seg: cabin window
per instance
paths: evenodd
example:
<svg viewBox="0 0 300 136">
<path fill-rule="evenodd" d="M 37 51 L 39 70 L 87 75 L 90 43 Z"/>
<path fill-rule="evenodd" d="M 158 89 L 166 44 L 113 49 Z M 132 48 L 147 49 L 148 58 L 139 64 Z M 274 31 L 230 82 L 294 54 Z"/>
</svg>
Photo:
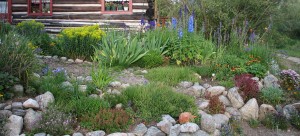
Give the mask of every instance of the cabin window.
<svg viewBox="0 0 300 136">
<path fill-rule="evenodd" d="M 8 8 L 7 3 L 8 5 L 7 0 L 0 0 L 0 14 L 3 14 L 8 13 Z"/>
<path fill-rule="evenodd" d="M 100 10 L 104 13 L 115 14 L 122 14 L 131 13 L 132 11 L 132 0 L 102 0 L 101 4 L 104 5 L 100 7 L 102 7 L 102 10 Z"/>
<path fill-rule="evenodd" d="M 52 15 L 52 0 L 28 0 L 28 14 L 31 15 Z"/>
</svg>

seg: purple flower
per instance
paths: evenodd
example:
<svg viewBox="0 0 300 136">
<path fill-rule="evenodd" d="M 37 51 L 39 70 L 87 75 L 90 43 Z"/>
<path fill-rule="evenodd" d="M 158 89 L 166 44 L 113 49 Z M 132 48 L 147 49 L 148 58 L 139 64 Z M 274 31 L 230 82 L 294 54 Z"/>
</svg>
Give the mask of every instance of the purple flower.
<svg viewBox="0 0 300 136">
<path fill-rule="evenodd" d="M 195 16 L 191 15 L 188 22 L 188 32 L 192 33 L 193 31 L 194 33 L 194 17 Z"/>
<path fill-rule="evenodd" d="M 52 73 L 56 75 L 56 74 L 60 73 L 64 73 L 64 75 L 67 75 L 67 71 L 63 68 L 59 67 L 57 68 L 53 70 L 52 69 Z"/>
<path fill-rule="evenodd" d="M 178 33 L 180 40 L 183 36 L 183 33 L 182 28 L 179 28 Z"/>
<path fill-rule="evenodd" d="M 143 16 L 141 20 L 141 25 L 145 25 L 145 21 Z"/>
<path fill-rule="evenodd" d="M 154 21 L 150 21 L 149 24 L 151 29 L 154 29 L 155 27 L 155 21 L 153 20 Z"/>
<path fill-rule="evenodd" d="M 254 43 L 256 39 L 256 35 L 254 31 L 253 31 L 250 36 L 249 39 L 251 43 Z"/>
<path fill-rule="evenodd" d="M 177 25 L 177 21 L 176 18 L 172 17 L 172 28 L 175 29 L 176 29 Z"/>
</svg>

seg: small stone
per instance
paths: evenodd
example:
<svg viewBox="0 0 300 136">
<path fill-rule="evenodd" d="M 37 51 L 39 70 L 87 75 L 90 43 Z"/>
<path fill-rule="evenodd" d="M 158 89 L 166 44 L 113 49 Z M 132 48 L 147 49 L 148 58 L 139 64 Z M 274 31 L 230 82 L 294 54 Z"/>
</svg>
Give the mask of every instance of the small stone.
<svg viewBox="0 0 300 136">
<path fill-rule="evenodd" d="M 19 85 L 14 85 L 12 91 L 13 89 L 13 91 L 16 96 L 23 96 L 24 92 L 24 87 L 23 86 L 18 84 Z"/>
<path fill-rule="evenodd" d="M 55 54 L 52 58 L 55 60 L 58 60 L 58 56 L 56 55 Z"/>
<path fill-rule="evenodd" d="M 179 83 L 179 86 L 183 88 L 188 88 L 192 86 L 194 84 L 192 82 L 184 81 L 183 81 Z"/>
<path fill-rule="evenodd" d="M 36 73 L 33 73 L 33 76 L 37 78 L 40 78 L 40 75 Z"/>
<path fill-rule="evenodd" d="M 142 70 L 141 73 L 143 74 L 147 74 L 149 72 L 146 70 Z"/>
<path fill-rule="evenodd" d="M 259 109 L 259 120 L 263 120 L 264 119 L 266 115 L 271 114 L 276 114 L 277 112 L 273 106 L 272 105 L 262 104 Z"/>
<path fill-rule="evenodd" d="M 121 92 L 115 89 L 113 89 L 111 93 L 116 95 L 120 95 L 121 93 Z"/>
<path fill-rule="evenodd" d="M 91 76 L 88 76 L 84 79 L 88 82 L 92 82 L 93 80 Z"/>
<path fill-rule="evenodd" d="M 23 109 L 23 105 L 22 102 L 13 102 L 12 105 L 12 109 Z"/>
<path fill-rule="evenodd" d="M 53 57 L 51 56 L 44 56 L 45 59 L 51 59 Z"/>
<path fill-rule="evenodd" d="M 176 125 L 176 122 L 174 118 L 173 118 L 169 115 L 162 115 L 162 120 L 166 120 L 174 125 L 175 123 Z"/>
<path fill-rule="evenodd" d="M 67 58 L 65 57 L 61 57 L 60 60 L 63 61 L 67 61 Z"/>
<path fill-rule="evenodd" d="M 21 136 L 26 136 L 26 134 L 20 134 L 22 135 L 18 135 Z"/>
<path fill-rule="evenodd" d="M 288 119 L 290 119 L 292 114 L 298 114 L 298 112 L 295 107 L 290 104 L 283 107 L 283 115 Z"/>
<path fill-rule="evenodd" d="M 123 89 L 125 89 L 129 87 L 131 85 L 129 84 L 122 84 L 121 87 Z"/>
<path fill-rule="evenodd" d="M 240 109 L 241 114 L 243 119 L 247 120 L 254 119 L 258 119 L 258 115 L 259 109 L 257 102 L 258 101 L 254 98 L 251 99 L 241 108 Z"/>
<path fill-rule="evenodd" d="M 211 84 L 206 83 L 202 85 L 204 86 L 203 87 L 207 89 L 213 86 L 209 85 Z"/>
<path fill-rule="evenodd" d="M 108 85 L 115 88 L 116 88 L 120 87 L 122 84 L 122 83 L 118 81 L 113 81 L 115 82 L 112 82 Z"/>
<path fill-rule="evenodd" d="M 224 91 L 222 95 L 225 96 L 227 96 L 228 92 L 229 91 Z"/>
<path fill-rule="evenodd" d="M 187 123 L 180 126 L 180 132 L 187 133 L 193 133 L 197 131 L 198 129 L 199 131 L 199 126 L 197 124 L 193 123 Z"/>
<path fill-rule="evenodd" d="M 162 132 L 162 131 L 155 127 L 151 126 L 147 131 L 145 135 L 146 136 L 166 136 L 166 134 Z"/>
<path fill-rule="evenodd" d="M 77 59 L 76 58 L 75 63 L 83 63 L 83 60 L 79 59 Z"/>
<path fill-rule="evenodd" d="M 6 106 L 6 104 L 4 103 L 0 103 L 0 110 L 3 110 Z"/>
<path fill-rule="evenodd" d="M 94 63 L 88 61 L 84 61 L 84 64 L 91 65 Z"/>
<path fill-rule="evenodd" d="M 67 89 L 71 91 L 75 89 L 74 88 L 72 84 L 68 81 L 63 82 L 61 83 L 62 87 L 65 87 L 63 88 Z"/>
<path fill-rule="evenodd" d="M 87 85 L 78 85 L 78 90 L 82 92 L 86 92 L 87 88 Z"/>
<path fill-rule="evenodd" d="M 89 98 L 96 98 L 100 97 L 96 94 L 93 94 L 89 95 Z"/>
<path fill-rule="evenodd" d="M 31 131 L 36 128 L 38 124 L 41 120 L 42 118 L 42 114 L 39 112 L 35 112 L 34 110 L 30 109 L 28 109 L 24 118 L 24 122 L 25 130 L 30 131 Z"/>
<path fill-rule="evenodd" d="M 179 124 L 175 124 L 177 125 L 171 126 L 169 133 L 170 131 L 169 136 L 178 136 L 180 132 L 180 126 L 182 125 Z"/>
<path fill-rule="evenodd" d="M 73 59 L 69 59 L 68 58 L 67 63 L 74 63 L 74 60 Z"/>
<path fill-rule="evenodd" d="M 28 108 L 39 109 L 39 105 L 37 101 L 30 98 L 31 99 L 26 100 L 23 104 L 24 109 L 25 108 Z"/>
<path fill-rule="evenodd" d="M 22 117 L 25 116 L 26 112 L 25 110 L 21 109 L 12 109 L 12 113 L 13 115 L 22 116 Z"/>
<path fill-rule="evenodd" d="M 84 136 L 82 133 L 78 132 L 75 133 L 74 132 L 72 136 Z"/>
<path fill-rule="evenodd" d="M 79 76 L 75 78 L 77 79 L 76 80 L 81 83 L 84 82 L 85 78 L 83 76 Z"/>
<path fill-rule="evenodd" d="M 0 118 L 3 118 L 1 117 L 5 118 L 9 118 L 12 114 L 13 113 L 9 110 L 0 110 Z"/>
<path fill-rule="evenodd" d="M 86 136 L 105 136 L 105 132 L 100 130 L 101 131 L 95 131 L 87 133 Z"/>
<path fill-rule="evenodd" d="M 231 103 L 234 108 L 239 108 L 243 106 L 244 105 L 244 101 L 243 99 L 238 92 L 238 88 L 236 87 L 229 89 L 227 96 L 229 99 Z"/>
<path fill-rule="evenodd" d="M 202 130 L 203 130 L 209 133 L 213 133 L 216 129 L 216 124 L 215 126 L 214 120 L 212 116 L 208 114 L 202 114 L 201 119 L 201 125 L 200 125 Z"/>
<path fill-rule="evenodd" d="M 199 109 L 203 110 L 207 108 L 209 104 L 209 100 L 199 100 L 197 103 Z"/>
<path fill-rule="evenodd" d="M 208 94 L 209 92 L 211 96 L 219 95 L 223 93 L 225 91 L 225 87 L 221 86 L 214 86 L 207 89 Z"/>
<path fill-rule="evenodd" d="M 278 83 L 279 80 L 274 76 L 274 75 L 270 74 L 269 75 L 265 77 L 263 81 L 264 81 L 264 87 L 268 88 L 272 87 L 275 88 L 279 88 L 280 86 Z"/>
<path fill-rule="evenodd" d="M 136 136 L 132 133 L 121 133 L 117 132 L 119 133 L 113 133 L 106 136 Z"/>
<path fill-rule="evenodd" d="M 44 109 L 48 107 L 49 103 L 51 103 L 55 101 L 53 94 L 51 92 L 47 91 L 47 92 L 43 94 L 36 97 L 35 98 L 37 102 L 38 102 L 41 109 Z"/>
<path fill-rule="evenodd" d="M 47 136 L 47 134 L 45 133 L 36 133 L 38 134 L 34 134 L 34 136 Z"/>
<path fill-rule="evenodd" d="M 166 120 L 162 120 L 164 121 L 159 121 L 161 122 L 157 123 L 157 127 L 162 131 L 167 134 L 171 133 L 170 132 L 170 129 L 172 125 L 173 124 Z"/>
<path fill-rule="evenodd" d="M 136 134 L 138 136 L 143 136 L 147 131 L 147 127 L 142 123 L 140 123 L 140 124 L 136 126 L 136 127 L 132 133 Z"/>
<path fill-rule="evenodd" d="M 12 105 L 11 104 L 6 106 L 5 105 L 4 110 L 11 110 L 12 109 Z"/>
<path fill-rule="evenodd" d="M 221 129 L 222 124 L 227 124 L 229 120 L 229 119 L 226 115 L 222 114 L 215 114 L 212 116 L 217 129 Z"/>
<path fill-rule="evenodd" d="M 231 106 L 231 103 L 227 97 L 223 95 L 220 95 L 219 98 L 220 102 L 221 102 L 226 106 L 228 107 Z"/>
<path fill-rule="evenodd" d="M 122 109 L 122 103 L 120 103 L 116 105 L 115 108 L 118 109 Z"/>
<path fill-rule="evenodd" d="M 216 129 L 214 133 L 211 135 L 216 136 L 220 136 L 221 134 L 220 130 Z"/>
<path fill-rule="evenodd" d="M 23 118 L 19 116 L 15 115 L 11 115 L 8 120 L 8 123 L 4 125 L 6 132 L 6 136 L 17 136 L 21 133 L 23 126 Z"/>
</svg>

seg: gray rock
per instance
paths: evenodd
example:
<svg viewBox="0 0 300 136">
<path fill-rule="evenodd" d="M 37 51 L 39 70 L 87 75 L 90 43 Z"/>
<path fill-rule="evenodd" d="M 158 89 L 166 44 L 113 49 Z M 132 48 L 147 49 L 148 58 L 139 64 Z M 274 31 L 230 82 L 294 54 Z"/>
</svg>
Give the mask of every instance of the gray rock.
<svg viewBox="0 0 300 136">
<path fill-rule="evenodd" d="M 53 57 L 51 56 L 44 56 L 45 59 L 51 59 Z"/>
<path fill-rule="evenodd" d="M 208 114 L 202 114 L 201 119 L 201 130 L 203 130 L 209 133 L 213 133 L 216 129 L 216 124 L 215 126 L 214 120 L 212 116 Z"/>
<path fill-rule="evenodd" d="M 7 125 L 6 123 L 4 127 L 6 131 L 6 136 L 17 136 L 21 133 L 23 126 L 23 118 L 19 116 L 13 115 L 11 115 L 8 120 L 8 121 Z"/>
<path fill-rule="evenodd" d="M 15 95 L 18 96 L 23 96 L 24 92 L 24 87 L 23 86 L 18 84 L 19 85 L 14 85 L 12 89 Z"/>
<path fill-rule="evenodd" d="M 234 108 L 239 108 L 243 106 L 244 105 L 244 101 L 243 99 L 238 92 L 238 88 L 236 87 L 229 89 L 227 96 L 229 99 L 231 103 Z"/>
<path fill-rule="evenodd" d="M 199 100 L 197 103 L 198 108 L 202 110 L 207 108 L 209 104 L 209 100 L 201 99 L 203 100 Z"/>
<path fill-rule="evenodd" d="M 34 134 L 34 136 L 47 136 L 47 134 L 45 133 L 36 133 L 38 134 Z"/>
<path fill-rule="evenodd" d="M 221 129 L 222 124 L 228 124 L 229 119 L 226 115 L 222 114 L 216 114 L 212 116 L 217 129 Z"/>
<path fill-rule="evenodd" d="M 182 125 L 179 124 L 175 124 L 177 125 L 171 126 L 169 136 L 178 136 L 180 132 L 180 126 Z"/>
<path fill-rule="evenodd" d="M 241 119 L 241 115 L 240 111 L 236 108 L 232 107 L 226 107 L 225 111 L 230 114 L 230 116 L 235 118 L 236 119 L 240 120 Z"/>
<path fill-rule="evenodd" d="M 221 102 L 227 107 L 231 106 L 231 103 L 227 97 L 223 95 L 220 95 L 219 98 L 220 102 Z"/>
<path fill-rule="evenodd" d="M 75 63 L 83 63 L 83 60 L 79 59 L 77 59 L 76 58 Z"/>
<path fill-rule="evenodd" d="M 240 110 L 241 114 L 243 119 L 247 120 L 254 119 L 258 119 L 258 115 L 259 109 L 257 101 L 255 98 L 250 99 L 241 109 L 240 107 Z"/>
<path fill-rule="evenodd" d="M 12 105 L 12 109 L 23 109 L 23 105 L 22 102 L 13 102 Z"/>
<path fill-rule="evenodd" d="M 221 134 L 220 130 L 216 129 L 218 130 L 214 130 L 216 131 L 211 135 L 216 136 L 220 136 Z"/>
<path fill-rule="evenodd" d="M 157 122 L 157 127 L 162 131 L 167 134 L 171 133 L 170 132 L 170 129 L 172 125 L 172 123 L 167 120 L 164 120 L 160 121 L 158 124 Z"/>
<path fill-rule="evenodd" d="M 40 78 L 41 76 L 39 74 L 35 73 L 33 73 L 33 76 L 37 78 Z"/>
<path fill-rule="evenodd" d="M 52 58 L 57 61 L 58 60 L 59 60 L 57 55 L 54 55 Z"/>
<path fill-rule="evenodd" d="M 199 126 L 197 124 L 193 123 L 185 123 L 187 124 L 182 124 L 180 127 L 180 132 L 185 133 L 193 133 L 197 131 L 198 129 L 199 131 Z"/>
<path fill-rule="evenodd" d="M 63 88 L 65 88 L 71 91 L 75 89 L 74 88 L 72 84 L 68 81 L 64 81 L 66 82 L 62 82 L 62 84 L 61 84 Z"/>
<path fill-rule="evenodd" d="M 84 136 L 82 133 L 78 132 L 74 133 L 73 132 L 72 136 Z"/>
<path fill-rule="evenodd" d="M 125 89 L 129 87 L 131 85 L 129 84 L 122 84 L 121 87 L 123 89 Z"/>
<path fill-rule="evenodd" d="M 87 76 L 85 79 L 85 81 L 90 82 L 92 82 L 93 81 L 91 76 Z"/>
<path fill-rule="evenodd" d="M 80 83 L 84 82 L 85 78 L 83 76 L 79 76 L 77 77 L 76 78 L 79 83 Z"/>
<path fill-rule="evenodd" d="M 211 96 L 220 95 L 221 94 L 226 90 L 225 87 L 221 86 L 214 86 L 207 89 L 208 94 L 209 92 Z"/>
<path fill-rule="evenodd" d="M 292 114 L 298 114 L 298 112 L 296 108 L 290 104 L 283 107 L 283 115 L 288 119 L 290 119 Z"/>
<path fill-rule="evenodd" d="M 41 109 L 46 109 L 48 107 L 49 103 L 51 103 L 55 101 L 53 94 L 51 92 L 47 91 L 47 92 L 43 94 L 36 97 L 35 98 L 39 105 Z"/>
<path fill-rule="evenodd" d="M 5 105 L 4 110 L 11 110 L 12 109 L 12 105 L 10 104 L 6 106 Z"/>
<path fill-rule="evenodd" d="M 89 98 L 98 98 L 100 97 L 96 94 L 93 94 L 89 95 Z"/>
<path fill-rule="evenodd" d="M 146 136 L 166 136 L 166 134 L 162 132 L 162 131 L 155 127 L 151 126 L 147 131 L 145 135 Z"/>
<path fill-rule="evenodd" d="M 173 118 L 169 115 L 162 115 L 162 120 L 166 120 L 174 125 L 175 123 L 176 125 L 176 122 L 174 118 Z"/>
<path fill-rule="evenodd" d="M 115 88 L 117 88 L 121 87 L 122 83 L 118 81 L 113 81 L 115 82 L 112 82 L 108 85 Z"/>
<path fill-rule="evenodd" d="M 194 133 L 180 133 L 180 135 L 178 136 L 211 136 L 209 134 L 204 131 L 200 130 L 199 130 Z"/>
<path fill-rule="evenodd" d="M 24 124 L 25 130 L 30 131 L 31 131 L 36 128 L 38 124 L 41 120 L 42 118 L 42 114 L 39 112 L 35 112 L 34 110 L 30 109 L 28 109 L 24 118 Z"/>
<path fill-rule="evenodd" d="M 147 131 L 147 127 L 142 123 L 140 123 L 140 124 L 136 126 L 136 127 L 132 133 L 133 133 L 138 136 L 143 136 Z"/>
<path fill-rule="evenodd" d="M 4 103 L 0 103 L 0 110 L 4 110 L 4 109 L 6 106 L 6 104 Z"/>
<path fill-rule="evenodd" d="M 226 97 L 228 93 L 228 91 L 224 91 L 222 95 Z"/>
<path fill-rule="evenodd" d="M 18 135 L 21 136 L 26 136 L 26 134 L 20 134 L 22 135 Z"/>
<path fill-rule="evenodd" d="M 68 58 L 67 63 L 74 63 L 74 60 L 73 59 L 69 59 Z"/>
<path fill-rule="evenodd" d="M 0 110 L 0 118 L 9 118 L 12 114 L 13 113 L 9 110 Z"/>
<path fill-rule="evenodd" d="M 184 81 L 183 81 L 179 83 L 179 86 L 183 88 L 188 88 L 192 86 L 194 84 L 192 82 Z"/>
<path fill-rule="evenodd" d="M 292 104 L 292 106 L 294 106 L 298 111 L 299 113 L 300 111 L 300 102 L 297 103 Z M 1 108 L 0 107 L 0 109 L 1 109 Z"/>
<path fill-rule="evenodd" d="M 122 103 L 120 103 L 116 105 L 115 108 L 118 109 L 122 109 L 123 105 L 122 107 Z"/>
<path fill-rule="evenodd" d="M 25 110 L 21 109 L 12 109 L 12 113 L 13 115 L 22 116 L 22 117 L 25 116 L 26 112 Z"/>
<path fill-rule="evenodd" d="M 206 89 L 210 88 L 211 87 L 212 87 L 210 84 L 206 83 L 202 85 L 204 86 L 203 87 Z"/>
<path fill-rule="evenodd" d="M 67 61 L 67 58 L 65 57 L 61 57 L 60 60 L 63 61 Z"/>
<path fill-rule="evenodd" d="M 272 87 L 275 88 L 279 88 L 280 86 L 278 83 L 279 80 L 274 76 L 274 75 L 270 74 L 269 75 L 265 77 L 263 81 L 264 81 L 264 87 L 268 88 Z"/>
<path fill-rule="evenodd" d="M 87 85 L 78 85 L 78 90 L 82 92 L 86 92 L 87 88 Z"/>
<path fill-rule="evenodd" d="M 121 92 L 115 89 L 113 89 L 111 93 L 111 94 L 120 95 L 121 93 Z"/>
<path fill-rule="evenodd" d="M 23 104 L 24 109 L 25 108 L 28 108 L 39 109 L 39 105 L 37 101 L 30 98 L 31 99 L 26 100 Z"/>
<path fill-rule="evenodd" d="M 105 136 L 105 132 L 100 130 L 99 131 L 95 131 L 87 133 L 86 136 Z"/>
<path fill-rule="evenodd" d="M 205 93 L 206 89 L 203 87 L 197 84 L 195 84 L 189 88 L 188 89 L 188 90 L 193 92 L 197 95 L 195 96 L 203 96 Z"/>
<path fill-rule="evenodd" d="M 119 133 L 113 133 L 106 136 L 136 136 L 132 133 L 121 133 L 117 132 Z"/>
<path fill-rule="evenodd" d="M 259 120 L 263 120 L 264 119 L 266 115 L 271 114 L 276 114 L 277 112 L 273 106 L 272 105 L 262 104 L 259 109 Z"/>
</svg>

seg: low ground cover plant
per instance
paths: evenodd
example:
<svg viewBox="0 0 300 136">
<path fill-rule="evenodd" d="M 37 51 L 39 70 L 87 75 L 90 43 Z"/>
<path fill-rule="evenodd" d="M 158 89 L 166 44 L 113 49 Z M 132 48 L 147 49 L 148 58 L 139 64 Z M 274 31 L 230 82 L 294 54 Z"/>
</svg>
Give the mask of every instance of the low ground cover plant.
<svg viewBox="0 0 300 136">
<path fill-rule="evenodd" d="M 285 116 L 280 113 L 276 114 L 269 114 L 265 117 L 266 118 L 262 120 L 261 123 L 268 128 L 272 129 L 276 129 L 278 128 L 284 130 L 286 130 L 288 127 L 288 121 L 285 117 Z"/>
<path fill-rule="evenodd" d="M 279 88 L 263 88 L 260 93 L 260 98 L 263 102 L 264 103 L 270 104 L 274 106 L 275 106 L 283 102 L 284 98 L 284 94 L 283 90 L 282 90 Z"/>
<path fill-rule="evenodd" d="M 241 95 L 244 99 L 245 100 L 247 101 L 252 98 L 257 98 L 259 93 L 258 83 L 254 80 L 251 78 L 254 77 L 250 74 L 243 74 L 239 75 L 236 75 L 234 79 L 235 81 L 235 86 L 239 87 L 240 92 L 241 90 Z"/>
<path fill-rule="evenodd" d="M 158 51 L 152 50 L 151 49 L 148 53 L 139 60 L 136 63 L 136 65 L 140 66 L 138 67 L 147 68 L 152 68 L 160 66 L 164 63 L 164 59 L 160 52 Z"/>
<path fill-rule="evenodd" d="M 212 96 L 208 93 L 209 94 L 206 94 L 205 98 L 209 100 L 208 109 L 210 114 L 224 114 L 225 110 L 225 108 L 224 104 L 220 101 L 219 96 Z"/>
</svg>

